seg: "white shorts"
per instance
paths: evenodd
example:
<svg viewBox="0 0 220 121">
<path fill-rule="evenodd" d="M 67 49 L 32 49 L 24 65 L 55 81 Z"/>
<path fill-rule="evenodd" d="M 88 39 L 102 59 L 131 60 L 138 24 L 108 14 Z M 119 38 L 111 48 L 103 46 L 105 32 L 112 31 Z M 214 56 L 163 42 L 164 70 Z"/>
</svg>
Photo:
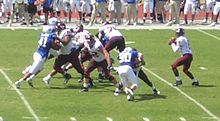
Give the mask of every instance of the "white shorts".
<svg viewBox="0 0 220 121">
<path fill-rule="evenodd" d="M 54 3 L 54 10 L 57 11 L 61 11 L 63 8 L 63 4 L 62 0 L 55 0 Z"/>
<path fill-rule="evenodd" d="M 212 12 L 214 8 L 214 2 L 210 1 L 212 2 L 207 2 L 206 5 L 205 12 Z"/>
<path fill-rule="evenodd" d="M 153 13 L 153 2 L 144 2 L 144 7 L 143 12 L 146 13 L 150 13 L 148 12 Z"/>
<path fill-rule="evenodd" d="M 185 3 L 184 10 L 184 15 L 188 15 L 187 14 L 191 9 L 192 14 L 195 14 L 196 12 L 196 3 Z"/>
<path fill-rule="evenodd" d="M 11 12 L 13 5 L 12 0 L 3 0 L 2 12 Z"/>
<path fill-rule="evenodd" d="M 80 10 L 78 10 L 84 13 L 88 13 L 86 14 L 91 13 L 91 10 L 90 1 L 86 0 L 81 0 L 80 3 Z"/>
<path fill-rule="evenodd" d="M 131 85 L 136 85 L 138 88 L 138 78 L 133 71 L 133 70 L 130 66 L 126 65 L 122 66 L 119 66 L 118 70 L 117 68 L 119 75 L 119 76 L 123 84 L 123 86 L 128 87 L 126 88 L 130 88 Z"/>
<path fill-rule="evenodd" d="M 215 7 L 214 5 L 213 15 L 217 15 L 220 9 L 220 2 L 216 2 Z"/>
<path fill-rule="evenodd" d="M 33 55 L 33 59 L 34 61 L 31 66 L 30 70 L 28 72 L 32 74 L 36 74 L 37 72 L 42 70 L 43 69 L 44 61 L 45 63 L 45 58 L 41 58 L 43 57 L 38 53 L 36 51 Z"/>
</svg>

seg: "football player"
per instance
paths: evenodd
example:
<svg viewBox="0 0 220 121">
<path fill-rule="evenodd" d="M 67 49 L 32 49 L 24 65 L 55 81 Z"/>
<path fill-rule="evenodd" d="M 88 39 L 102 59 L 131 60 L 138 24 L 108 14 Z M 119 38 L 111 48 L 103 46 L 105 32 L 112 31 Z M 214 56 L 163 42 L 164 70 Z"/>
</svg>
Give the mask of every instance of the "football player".
<svg viewBox="0 0 220 121">
<path fill-rule="evenodd" d="M 183 71 L 192 81 L 192 85 L 195 86 L 199 86 L 199 82 L 193 75 L 189 70 L 189 69 L 191 65 L 192 59 L 193 61 L 193 56 L 192 51 L 190 47 L 189 39 L 184 35 L 185 33 L 184 29 L 183 28 L 180 28 L 176 29 L 176 38 L 173 37 L 170 39 L 168 44 L 171 45 L 173 52 L 180 52 L 182 55 L 183 56 L 179 58 L 171 65 L 172 69 L 173 72 L 176 78 L 176 83 L 175 81 L 174 86 L 178 86 L 182 84 L 182 80 L 177 69 L 177 67 L 178 67 L 183 65 Z"/>
<path fill-rule="evenodd" d="M 140 63 L 140 61 L 138 57 L 138 52 L 136 50 L 132 49 L 129 47 L 123 50 L 125 51 L 120 52 L 118 56 L 119 62 L 118 73 L 123 85 L 125 89 L 125 93 L 128 94 L 127 97 L 128 101 L 133 101 L 134 99 L 134 92 L 138 87 L 138 79 L 133 70 L 134 67 L 135 69 L 135 65 Z"/>
<path fill-rule="evenodd" d="M 43 80 L 47 86 L 49 86 L 51 78 L 58 72 L 62 74 L 64 77 L 65 78 L 64 83 L 67 83 L 71 77 L 71 75 L 65 72 L 62 68 L 63 65 L 67 63 L 71 63 L 72 65 L 77 71 L 79 73 L 82 75 L 84 74 L 84 71 L 80 64 L 78 56 L 79 56 L 79 52 L 80 48 L 72 41 L 73 33 L 71 29 L 66 29 L 66 27 L 64 23 L 58 23 L 57 27 L 58 29 L 58 33 L 60 40 L 63 45 L 59 51 L 58 53 L 59 55 L 55 60 L 53 69 L 47 76 L 43 78 Z"/>
<path fill-rule="evenodd" d="M 38 47 L 37 51 L 33 54 L 33 57 L 34 61 L 31 66 L 29 70 L 22 78 L 15 82 L 15 86 L 19 89 L 20 88 L 20 84 L 24 81 L 27 81 L 29 85 L 33 87 L 32 81 L 27 79 L 32 75 L 33 75 L 37 74 L 40 70 L 42 70 L 44 64 L 48 56 L 49 50 L 52 48 L 56 50 L 59 50 L 61 46 L 60 43 L 60 41 L 56 34 L 52 32 L 48 32 L 44 33 L 44 32 L 40 34 L 40 37 L 38 43 L 39 44 Z"/>
<path fill-rule="evenodd" d="M 116 96 L 119 95 L 120 91 L 120 83 L 118 83 L 116 79 L 111 74 L 109 70 L 111 66 L 110 57 L 108 52 L 104 47 L 99 40 L 94 37 L 94 36 L 91 35 L 87 37 L 86 38 L 87 41 L 85 41 L 84 45 L 88 50 L 91 55 L 92 55 L 92 59 L 90 59 L 89 63 L 85 70 L 85 75 L 84 80 L 83 87 L 82 91 L 85 92 L 89 91 L 88 90 L 88 85 L 90 74 L 95 68 L 100 67 L 101 67 L 106 77 L 107 78 L 116 86 L 115 93 L 114 93 Z"/>
</svg>

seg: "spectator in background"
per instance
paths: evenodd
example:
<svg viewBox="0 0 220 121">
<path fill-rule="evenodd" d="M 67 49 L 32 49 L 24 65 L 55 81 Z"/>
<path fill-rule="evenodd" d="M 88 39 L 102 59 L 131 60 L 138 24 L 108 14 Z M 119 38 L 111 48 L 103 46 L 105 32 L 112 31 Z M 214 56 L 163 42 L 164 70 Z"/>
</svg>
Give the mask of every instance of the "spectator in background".
<svg viewBox="0 0 220 121">
<path fill-rule="evenodd" d="M 105 0 L 92 0 L 91 4 L 92 4 L 93 7 L 91 19 L 88 25 L 88 26 L 92 26 L 96 18 L 98 12 L 100 12 L 101 16 L 101 23 L 104 23 L 106 20 L 106 5 L 107 1 Z"/>
<path fill-rule="evenodd" d="M 48 23 L 48 17 L 50 12 L 50 16 L 54 16 L 53 9 L 53 0 L 45 0 L 43 4 L 43 11 L 45 15 L 45 20 L 43 24 L 43 25 L 47 25 Z"/>
<path fill-rule="evenodd" d="M 4 23 L 4 18 L 7 18 L 6 22 L 8 22 L 9 21 L 11 12 L 13 8 L 13 1 L 11 0 L 3 0 L 2 2 L 4 3 L 1 3 L 1 7 L 2 11 L 0 12 L 2 12 L 3 22 L 1 23 Z"/>
<path fill-rule="evenodd" d="M 164 5 L 165 5 L 167 0 L 157 0 L 156 3 L 157 1 L 156 6 L 157 15 L 157 19 L 160 23 L 164 23 L 164 20 L 166 20 L 166 15 L 167 13 L 164 9 Z"/>
<path fill-rule="evenodd" d="M 37 5 L 36 7 L 37 3 L 38 2 L 34 2 L 37 0 L 28 0 L 28 11 L 30 18 L 30 25 L 33 25 L 33 18 L 35 14 L 37 11 Z"/>
<path fill-rule="evenodd" d="M 205 17 L 202 22 L 202 24 L 206 24 L 208 20 L 209 13 L 211 13 L 211 20 L 213 20 L 213 12 L 215 1 L 213 0 L 205 0 L 205 4 L 200 6 L 201 9 L 205 11 Z M 205 8 L 202 8 L 203 7 Z"/>
<path fill-rule="evenodd" d="M 62 1 L 64 0 L 54 0 L 53 4 L 54 2 L 54 5 L 53 6 L 56 13 L 56 15 L 60 22 L 61 20 L 61 13 L 63 6 L 63 2 Z"/>
<path fill-rule="evenodd" d="M 213 12 L 213 22 L 208 26 L 214 27 L 215 26 L 217 22 L 218 16 L 220 9 L 220 0 L 216 0 L 215 3 L 215 4 Z"/>
<path fill-rule="evenodd" d="M 150 23 L 154 22 L 153 21 L 153 8 L 154 10 L 153 0 L 145 0 L 141 1 L 142 3 L 140 4 L 143 4 L 143 15 L 144 13 L 143 18 L 143 23 L 147 22 L 146 21 L 147 15 L 149 12 L 150 16 Z"/>
<path fill-rule="evenodd" d="M 188 23 L 188 14 L 191 9 L 192 16 L 191 18 L 192 20 L 190 24 L 192 24 L 190 25 L 194 24 L 195 14 L 196 14 L 196 10 L 198 7 L 200 3 L 200 1 L 198 0 L 185 0 L 183 1 L 184 5 L 184 19 L 183 23 L 180 24 L 185 25 L 189 24 Z"/>
<path fill-rule="evenodd" d="M 126 25 L 130 25 L 131 23 L 131 19 L 133 19 L 133 25 L 136 26 L 137 24 L 137 12 L 138 14 L 137 9 L 137 0 L 127 0 L 127 18 L 128 16 L 127 21 L 125 24 Z"/>
<path fill-rule="evenodd" d="M 122 4 L 120 0 L 110 0 L 109 2 L 108 9 L 109 13 L 110 11 L 110 16 L 109 20 L 112 24 L 113 21 L 113 23 L 117 20 L 118 25 L 122 24 L 121 23 L 121 12 Z"/>
<path fill-rule="evenodd" d="M 178 25 L 179 25 L 180 17 L 180 12 L 181 0 L 168 0 L 167 3 L 168 4 L 170 8 L 169 9 L 168 7 L 169 11 L 170 14 L 168 20 L 169 18 L 169 22 L 164 26 L 170 26 L 174 23 L 173 22 Z M 174 21 L 175 18 L 175 23 Z"/>
<path fill-rule="evenodd" d="M 27 10 L 28 6 L 28 1 L 26 0 L 15 0 L 13 3 L 13 7 L 10 14 L 10 18 L 8 26 L 10 27 L 11 26 L 15 15 L 18 10 L 19 15 L 19 19 L 21 19 L 22 19 L 24 15 L 25 22 L 20 25 L 29 25 L 29 21 L 28 8 Z M 23 20 L 19 20 L 21 21 Z"/>
</svg>

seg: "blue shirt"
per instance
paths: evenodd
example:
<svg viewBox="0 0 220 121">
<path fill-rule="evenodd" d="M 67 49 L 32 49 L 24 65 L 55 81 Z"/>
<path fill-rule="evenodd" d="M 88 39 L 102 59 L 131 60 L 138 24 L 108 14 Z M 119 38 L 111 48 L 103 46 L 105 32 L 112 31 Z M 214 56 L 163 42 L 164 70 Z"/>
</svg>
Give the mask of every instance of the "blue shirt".
<svg viewBox="0 0 220 121">
<path fill-rule="evenodd" d="M 47 8 L 51 8 L 51 3 L 52 5 L 53 0 L 46 0 L 43 6 Z"/>
<path fill-rule="evenodd" d="M 52 47 L 52 43 L 53 39 L 57 37 L 58 36 L 54 33 L 49 32 L 45 33 L 41 33 L 39 38 L 38 45 L 39 43 L 37 51 L 43 58 L 47 58 L 48 56 L 49 51 Z"/>
<path fill-rule="evenodd" d="M 135 64 L 135 58 L 139 57 L 138 56 L 138 52 L 136 50 L 130 49 L 125 49 L 124 51 L 120 52 L 118 57 L 119 61 L 119 64 L 120 66 L 127 65 L 131 66 L 133 68 Z"/>
<path fill-rule="evenodd" d="M 30 4 L 34 4 L 35 0 L 28 0 L 29 5 Z"/>
</svg>

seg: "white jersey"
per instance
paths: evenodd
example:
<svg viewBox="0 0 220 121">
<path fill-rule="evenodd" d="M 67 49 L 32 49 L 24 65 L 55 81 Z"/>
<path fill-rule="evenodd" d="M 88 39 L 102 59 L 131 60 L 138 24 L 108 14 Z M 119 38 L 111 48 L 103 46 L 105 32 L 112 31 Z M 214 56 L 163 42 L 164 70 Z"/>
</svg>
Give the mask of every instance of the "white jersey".
<svg viewBox="0 0 220 121">
<path fill-rule="evenodd" d="M 90 49 L 90 46 L 87 46 L 87 47 L 89 51 L 92 56 L 92 57 L 96 62 L 100 62 L 104 60 L 105 60 L 105 56 L 103 52 L 102 51 L 102 50 L 104 47 L 100 41 L 98 40 L 97 39 L 95 43 Z"/>
<path fill-rule="evenodd" d="M 171 46 L 174 52 L 180 52 L 184 55 L 185 54 L 192 54 L 192 53 L 189 42 L 188 38 L 183 36 L 181 36 L 176 39 L 176 43 L 172 43 Z"/>
<path fill-rule="evenodd" d="M 72 43 L 72 41 L 71 41 L 66 45 L 61 47 L 61 48 L 58 53 L 60 54 L 67 55 L 71 53 Z M 65 36 L 72 36 L 72 32 L 68 29 L 63 30 L 60 34 L 59 37 L 61 40 L 64 39 Z"/>
<path fill-rule="evenodd" d="M 86 37 L 89 37 L 91 34 L 86 30 L 81 31 L 83 32 L 79 32 L 76 34 L 75 34 L 74 38 L 75 36 L 75 40 L 78 46 L 79 45 L 84 44 L 86 40 Z"/>
<path fill-rule="evenodd" d="M 117 30 L 115 25 L 111 24 L 106 24 L 108 25 L 105 25 L 99 28 L 99 34 L 102 30 L 104 32 L 105 36 L 109 38 L 110 39 L 114 36 L 122 36 L 122 34 Z"/>
</svg>

